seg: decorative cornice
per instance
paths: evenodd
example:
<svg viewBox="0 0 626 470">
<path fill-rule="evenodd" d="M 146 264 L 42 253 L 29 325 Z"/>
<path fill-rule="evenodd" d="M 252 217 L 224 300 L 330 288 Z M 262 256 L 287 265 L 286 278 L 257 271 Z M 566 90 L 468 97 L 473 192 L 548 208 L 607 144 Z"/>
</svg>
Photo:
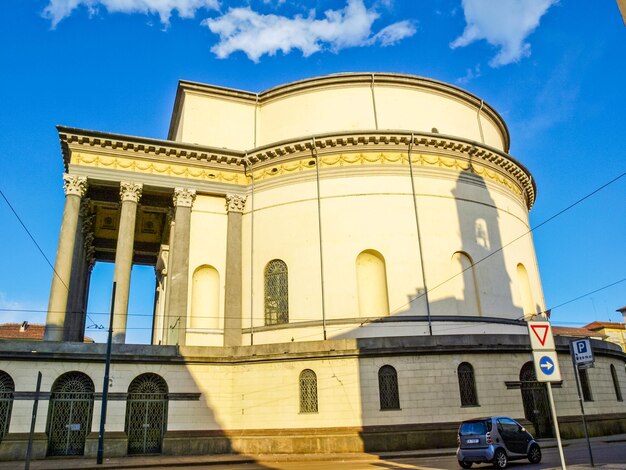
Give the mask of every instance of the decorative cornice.
<svg viewBox="0 0 626 470">
<path fill-rule="evenodd" d="M 143 188 L 143 184 L 139 183 L 131 182 L 126 182 L 122 181 L 124 182 L 120 182 L 120 197 L 121 201 L 129 201 L 137 203 L 141 197 Z"/>
<path fill-rule="evenodd" d="M 244 154 L 240 152 L 226 149 L 220 149 L 198 145 L 172 141 L 146 138 L 59 126 L 57 126 L 59 133 L 64 161 L 66 168 L 70 165 L 71 152 L 79 149 L 104 150 L 125 153 L 132 153 L 140 155 L 144 158 L 148 156 L 153 156 L 166 161 L 182 160 L 186 162 L 218 163 L 222 168 L 224 164 L 238 168 L 241 164 Z"/>
<path fill-rule="evenodd" d="M 191 189 L 185 188 L 175 188 L 174 193 L 173 200 L 175 207 L 187 207 L 191 208 L 196 197 L 196 191 Z"/>
<path fill-rule="evenodd" d="M 227 212 L 243 212 L 245 205 L 247 197 L 243 196 L 228 194 L 225 199 L 226 206 Z"/>
<path fill-rule="evenodd" d="M 64 172 L 63 176 L 64 184 L 64 191 L 66 196 L 72 195 L 76 195 L 80 197 L 83 197 L 87 189 L 87 178 L 69 174 Z"/>
<path fill-rule="evenodd" d="M 78 165 L 105 167 L 130 171 L 169 175 L 184 178 L 244 185 L 248 183 L 244 174 L 246 166 L 253 171 L 283 165 L 290 161 L 294 164 L 311 156 L 314 140 L 316 150 L 320 157 L 365 153 L 407 153 L 409 144 L 412 148 L 412 154 L 424 155 L 423 163 L 438 157 L 452 157 L 462 163 L 460 170 L 468 169 L 467 164 L 478 170 L 480 165 L 492 171 L 500 172 L 501 178 L 507 177 L 519 187 L 528 209 L 533 206 L 536 196 L 536 186 L 530 172 L 514 158 L 498 149 L 462 137 L 431 133 L 412 134 L 405 131 L 383 131 L 367 130 L 309 136 L 259 147 L 245 152 L 196 146 L 168 141 L 161 141 L 65 128 L 59 128 L 66 164 L 71 160 Z M 392 161 L 380 161 L 383 165 Z M 435 164 L 444 167 L 448 165 Z"/>
</svg>

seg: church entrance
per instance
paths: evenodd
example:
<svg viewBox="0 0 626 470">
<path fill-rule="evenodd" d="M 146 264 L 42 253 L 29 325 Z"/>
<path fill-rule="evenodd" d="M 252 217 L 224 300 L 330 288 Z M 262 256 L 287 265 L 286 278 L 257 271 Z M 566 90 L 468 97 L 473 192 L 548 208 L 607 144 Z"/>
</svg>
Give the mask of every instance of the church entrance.
<svg viewBox="0 0 626 470">
<path fill-rule="evenodd" d="M 139 376 L 133 380 L 129 387 L 127 400 L 126 423 L 126 431 L 128 438 L 128 454 L 152 454 L 161 452 L 163 437 L 166 430 L 168 406 L 167 385 L 161 377 L 155 374 L 147 373 Z"/>
<path fill-rule="evenodd" d="M 552 422 L 546 384 L 537 381 L 535 370 L 532 362 L 527 362 L 520 370 L 521 391 L 525 416 L 526 419 L 533 423 L 535 429 L 534 438 L 540 438 L 553 437 Z"/>
<path fill-rule="evenodd" d="M 50 398 L 47 424 L 48 444 L 48 456 L 60 456 L 83 455 L 86 437 L 89 432 L 92 419 L 94 392 L 94 384 L 88 376 L 80 372 L 68 372 L 57 379 L 53 385 Z"/>
</svg>

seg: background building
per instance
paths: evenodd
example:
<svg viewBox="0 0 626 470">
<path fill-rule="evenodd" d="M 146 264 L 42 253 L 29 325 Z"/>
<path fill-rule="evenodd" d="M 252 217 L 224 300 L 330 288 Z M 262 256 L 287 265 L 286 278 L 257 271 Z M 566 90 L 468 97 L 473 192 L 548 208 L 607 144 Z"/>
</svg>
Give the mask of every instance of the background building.
<svg viewBox="0 0 626 470">
<path fill-rule="evenodd" d="M 40 407 L 36 455 L 95 454 L 103 363 L 104 344 L 82 345 L 91 268 L 95 262 L 115 262 L 114 355 L 107 423 L 107 453 L 304 452 L 385 450 L 453 445 L 458 420 L 479 415 L 504 414 L 529 421 L 541 437 L 552 434 L 545 388 L 535 380 L 525 322 L 546 310 L 527 216 L 537 192 L 530 172 L 509 154 L 509 135 L 503 119 L 486 102 L 454 86 L 411 75 L 354 73 L 310 79 L 256 93 L 180 81 L 167 141 L 59 127 L 64 162 L 66 201 L 50 297 L 44 344 L 0 342 L 8 409 L 0 458 L 23 455 L 37 367 L 43 371 L 48 402 Z M 586 372 L 588 418 L 592 434 L 626 431 L 624 353 L 614 344 L 593 340 L 597 367 Z M 157 284 L 152 346 L 125 345 L 131 265 L 154 265 Z M 562 357 L 563 382 L 554 392 L 564 434 L 578 435 L 578 405 L 566 338 L 555 339 Z"/>
</svg>

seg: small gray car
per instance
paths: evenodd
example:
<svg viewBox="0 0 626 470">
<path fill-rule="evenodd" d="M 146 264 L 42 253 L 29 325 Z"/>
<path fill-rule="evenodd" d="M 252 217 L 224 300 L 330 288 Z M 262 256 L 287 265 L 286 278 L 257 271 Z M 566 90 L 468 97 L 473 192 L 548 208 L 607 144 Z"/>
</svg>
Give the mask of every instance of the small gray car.
<svg viewBox="0 0 626 470">
<path fill-rule="evenodd" d="M 528 459 L 531 463 L 536 464 L 540 462 L 542 457 L 540 446 L 529 432 L 516 421 L 511 418 L 502 416 L 484 418 L 477 418 L 462 422 L 458 431 L 457 441 L 458 445 L 457 456 L 459 464 L 462 468 L 470 468 L 473 463 L 484 463 L 491 462 L 497 468 L 505 468 L 510 460 Z"/>
</svg>

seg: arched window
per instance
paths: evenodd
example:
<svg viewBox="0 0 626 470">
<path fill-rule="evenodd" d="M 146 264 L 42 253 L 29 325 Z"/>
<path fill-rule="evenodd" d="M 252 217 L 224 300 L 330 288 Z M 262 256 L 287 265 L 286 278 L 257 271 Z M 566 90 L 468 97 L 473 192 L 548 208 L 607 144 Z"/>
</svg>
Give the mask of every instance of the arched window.
<svg viewBox="0 0 626 470">
<path fill-rule="evenodd" d="M 140 454 L 161 453 L 163 438 L 167 426 L 168 404 L 168 388 L 164 379 L 157 374 L 149 373 L 144 373 L 135 378 L 129 385 L 126 412 L 125 431 L 128 437 L 128 454 Z"/>
<path fill-rule="evenodd" d="M 208 265 L 204 265 L 197 268 L 194 272 L 192 278 L 191 322 L 189 326 L 193 329 L 219 329 L 220 294 L 220 277 L 218 271 L 213 267 Z"/>
<path fill-rule="evenodd" d="M 475 267 L 471 258 L 467 253 L 459 251 L 454 253 L 452 257 L 452 274 L 455 276 L 452 281 L 455 286 L 455 290 L 454 294 L 457 300 L 458 315 L 479 316 L 482 314 L 481 310 L 479 293 Z"/>
<path fill-rule="evenodd" d="M 613 364 L 610 365 L 610 370 L 614 387 L 615 392 L 617 401 L 623 401 L 621 390 L 616 370 Z"/>
<path fill-rule="evenodd" d="M 0 371 L 0 442 L 8 431 L 11 417 L 12 406 L 14 397 L 13 393 L 15 389 L 14 382 L 10 375 L 3 371 Z"/>
<path fill-rule="evenodd" d="M 587 369 L 579 369 L 579 373 L 580 383 L 582 391 L 584 401 L 593 401 L 593 398 Z"/>
<path fill-rule="evenodd" d="M 289 322 L 288 282 L 288 272 L 286 263 L 278 258 L 269 262 L 265 269 L 265 325 L 285 324 Z"/>
<path fill-rule="evenodd" d="M 517 266 L 517 278 L 519 290 L 521 296 L 523 313 L 525 315 L 536 314 L 536 308 L 534 303 L 528 275 L 527 271 L 523 264 L 519 263 Z"/>
<path fill-rule="evenodd" d="M 460 395 L 461 402 L 461 406 L 479 406 L 477 395 L 474 372 L 472 365 L 466 362 L 462 362 L 458 367 L 457 371 Z"/>
<path fill-rule="evenodd" d="M 365 250 L 358 255 L 356 261 L 357 281 L 359 313 L 359 317 L 379 317 L 389 315 L 388 288 L 386 274 L 386 267 L 384 257 L 378 252 L 374 250 Z"/>
<path fill-rule="evenodd" d="M 50 397 L 46 432 L 48 436 L 48 456 L 57 456 L 83 455 L 86 437 L 90 431 L 92 419 L 94 394 L 94 384 L 90 377 L 81 372 L 74 371 L 63 374 L 53 384 Z"/>
<path fill-rule="evenodd" d="M 300 397 L 300 413 L 314 413 L 318 412 L 317 380 L 316 373 L 309 369 L 306 369 L 301 372 L 299 379 Z"/>
<path fill-rule="evenodd" d="M 396 410 L 400 409 L 398 379 L 396 369 L 388 364 L 380 368 L 378 372 L 379 393 L 380 401 L 380 410 Z"/>
</svg>

